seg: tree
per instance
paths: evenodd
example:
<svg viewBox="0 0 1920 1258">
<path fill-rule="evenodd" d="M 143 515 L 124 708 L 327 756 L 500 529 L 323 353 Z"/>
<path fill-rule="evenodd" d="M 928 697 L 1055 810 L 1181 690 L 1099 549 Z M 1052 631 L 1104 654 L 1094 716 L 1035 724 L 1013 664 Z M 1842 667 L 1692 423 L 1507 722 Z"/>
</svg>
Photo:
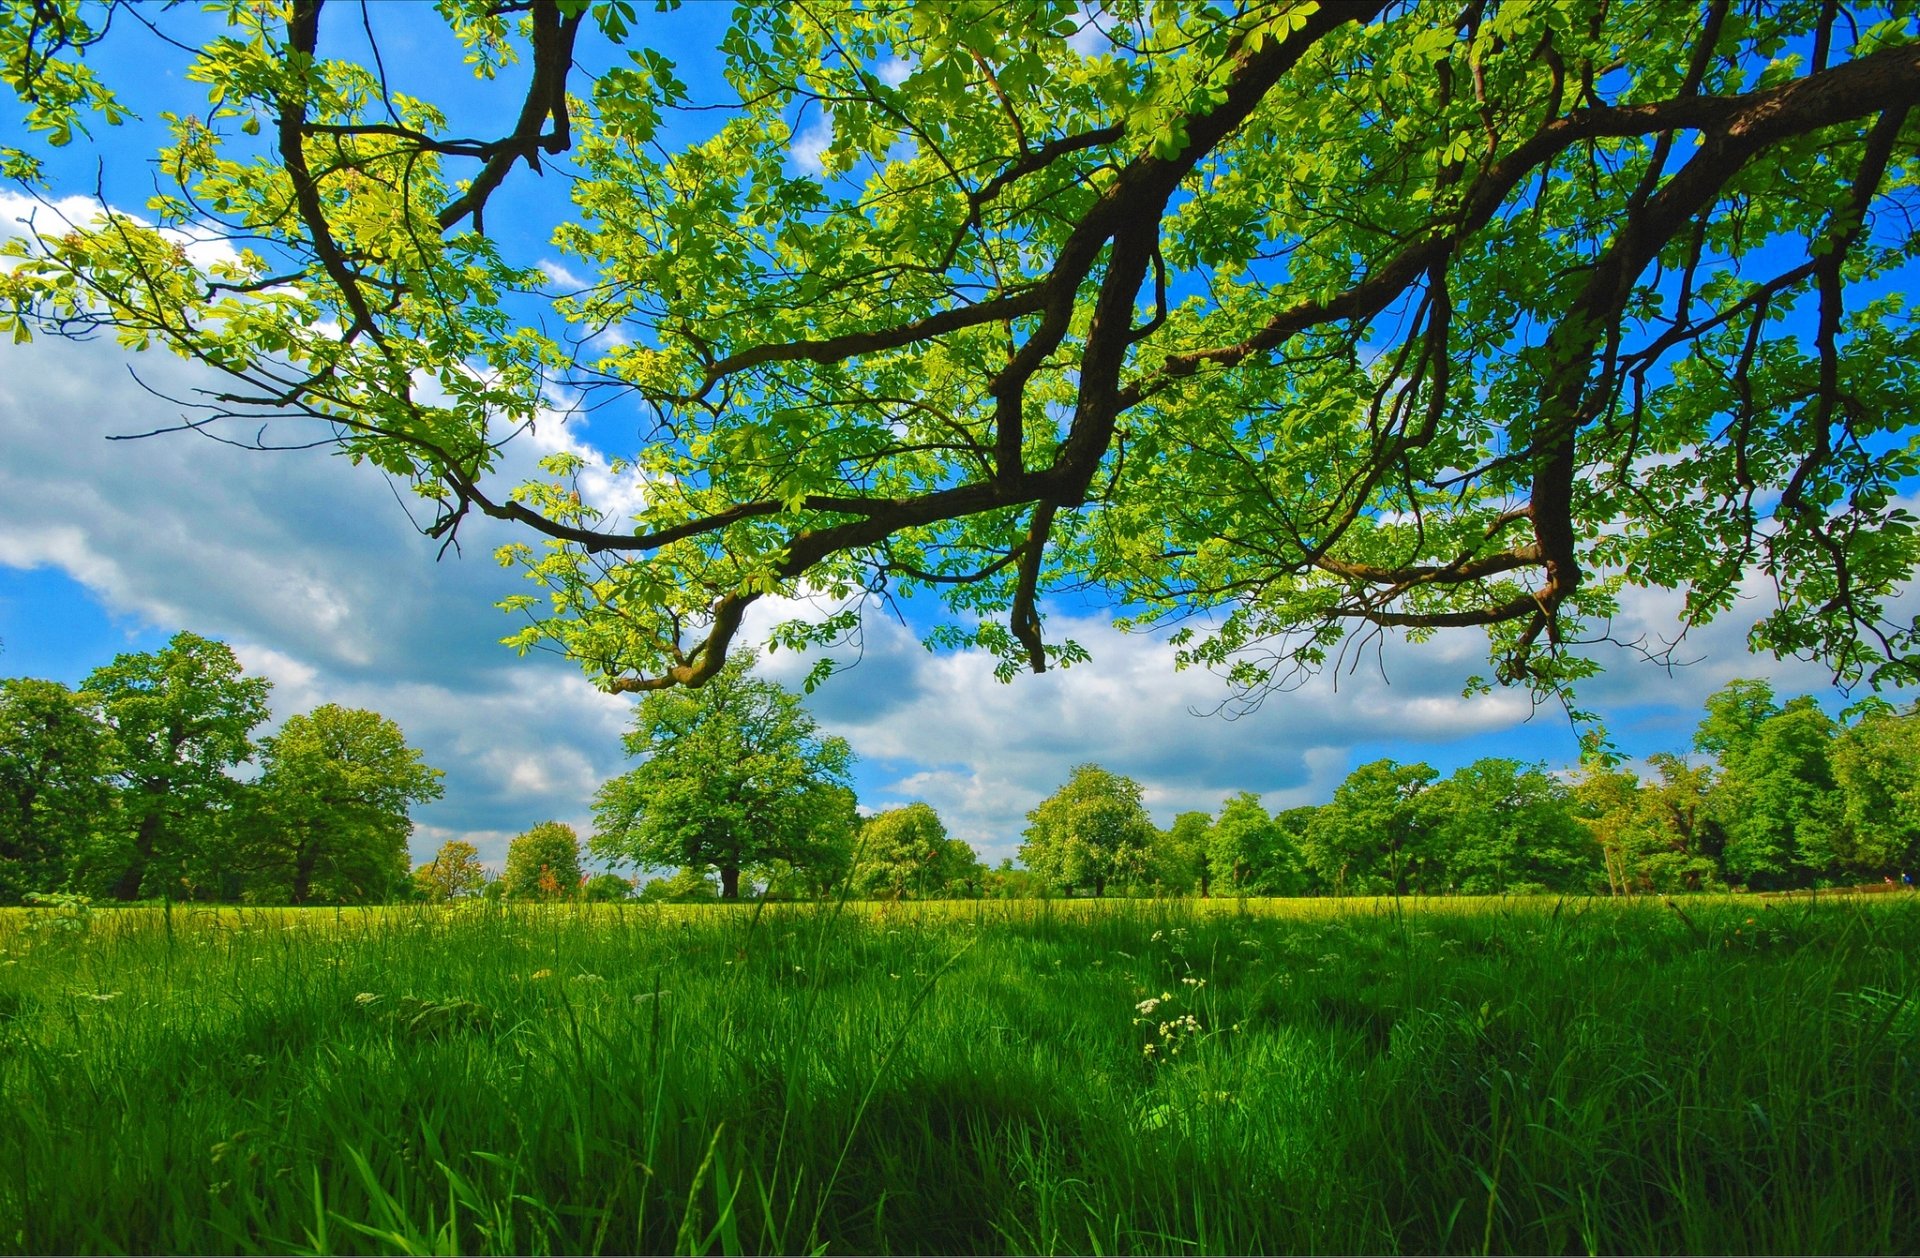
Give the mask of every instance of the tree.
<svg viewBox="0 0 1920 1258">
<path fill-rule="evenodd" d="M 1241 792 L 1227 801 L 1208 834 L 1208 861 L 1213 872 L 1239 894 L 1256 893 L 1294 895 L 1302 891 L 1301 858 L 1290 832 L 1265 810 L 1257 794 Z"/>
<path fill-rule="evenodd" d="M 872 815 L 861 823 L 856 840 L 856 860 L 853 868 L 854 884 L 860 894 L 900 899 L 911 893 L 924 897 L 942 892 L 953 872 L 946 867 L 953 862 L 944 825 L 931 805 L 918 802 Z"/>
<path fill-rule="evenodd" d="M 1143 872 L 1149 850 L 1157 833 L 1141 801 L 1141 786 L 1131 778 L 1114 774 L 1092 763 L 1075 766 L 1067 783 L 1028 814 L 1026 840 L 1018 849 L 1024 865 L 1042 878 L 1071 892 L 1077 886 L 1091 885 L 1096 896 L 1103 896 L 1109 880 L 1128 880 Z"/>
<path fill-rule="evenodd" d="M 1482 758 L 1460 769 L 1428 790 L 1423 797 L 1438 859 L 1444 864 L 1446 886 L 1470 894 L 1507 894 L 1546 891 L 1588 891 L 1604 874 L 1606 865 L 1590 832 L 1576 820 L 1570 791 L 1538 766 L 1525 767 L 1508 758 Z"/>
<path fill-rule="evenodd" d="M 417 867 L 413 875 L 415 884 L 427 899 L 439 903 L 482 893 L 487 881 L 487 874 L 475 845 L 465 840 L 447 840 L 440 847 L 432 860 Z"/>
<path fill-rule="evenodd" d="M 843 739 L 823 736 L 798 699 L 776 683 L 750 676 L 753 659 L 743 656 L 696 689 L 651 693 L 638 706 L 625 746 L 629 755 L 644 758 L 638 767 L 604 784 L 595 799 L 596 832 L 591 845 L 596 855 L 646 866 L 712 868 L 720 874 L 723 898 L 738 898 L 742 870 L 764 870 L 777 860 L 801 867 L 829 857 L 833 830 L 845 818 L 851 750 Z"/>
<path fill-rule="evenodd" d="M 718 894 L 714 882 L 705 869 L 682 868 L 670 878 L 649 880 L 640 892 L 640 898 L 647 902 L 704 902 L 718 899 Z"/>
<path fill-rule="evenodd" d="M 584 899 L 591 903 L 610 903 L 623 901 L 633 898 L 636 889 L 629 880 L 616 874 L 604 872 L 588 877 L 580 887 Z"/>
<path fill-rule="evenodd" d="M 116 753 L 113 735 L 92 695 L 74 693 L 55 681 L 20 678 L 0 680 L 0 904 L 18 904 L 27 893 L 49 891 L 63 885 L 73 864 L 117 826 L 115 793 L 110 780 Z"/>
<path fill-rule="evenodd" d="M 1148 863 L 1151 876 L 1157 884 L 1176 894 L 1186 894 L 1196 890 L 1204 898 L 1210 894 L 1212 877 L 1208 849 L 1208 838 L 1213 819 L 1205 812 L 1191 811 L 1177 815 L 1169 829 L 1157 835 L 1151 849 Z"/>
<path fill-rule="evenodd" d="M 147 893 L 176 894 L 189 871 L 202 873 L 224 860 L 225 833 L 238 787 L 227 771 L 253 754 L 250 732 L 267 718 L 270 681 L 245 675 L 228 645 L 182 631 L 158 652 L 122 654 L 88 676 L 84 689 L 98 696 L 120 747 L 117 777 L 128 839 L 123 849 L 110 857 L 114 868 L 109 894 L 126 901 Z"/>
<path fill-rule="evenodd" d="M 833 786 L 823 788 L 815 798 L 816 808 L 805 843 L 792 853 L 793 859 L 777 856 L 759 871 L 765 878 L 764 895 L 777 899 L 826 899 L 846 890 L 854 869 L 855 852 L 862 823 L 855 794 L 849 787 Z"/>
<path fill-rule="evenodd" d="M 1845 860 L 1850 868 L 1863 873 L 1885 875 L 1920 871 L 1920 711 L 1867 713 L 1841 735 L 1831 749 L 1831 765 L 1842 796 Z"/>
<path fill-rule="evenodd" d="M 1723 767 L 1729 767 L 1750 751 L 1763 724 L 1781 711 L 1769 683 L 1759 679 L 1734 679 L 1705 700 L 1706 714 L 1697 729 L 1694 739 L 1694 750 L 1713 756 Z"/>
<path fill-rule="evenodd" d="M 1719 860 L 1726 838 L 1708 807 L 1714 780 L 1710 770 L 1665 752 L 1648 757 L 1659 779 L 1643 785 L 1634 775 L 1590 762 L 1573 791 L 1575 814 L 1600 848 L 1610 887 L 1615 893 L 1697 891 L 1721 885 Z"/>
<path fill-rule="evenodd" d="M 301 905 L 311 902 L 368 902 L 387 898 L 408 880 L 407 841 L 412 829 L 410 807 L 442 797 L 442 772 L 425 764 L 421 752 L 409 746 L 399 725 L 379 713 L 327 704 L 288 719 L 278 732 L 261 740 L 261 775 L 249 789 L 250 802 L 241 828 L 243 857 L 253 895 Z"/>
<path fill-rule="evenodd" d="M 1349 627 L 1487 633 L 1495 680 L 1557 690 L 1596 666 L 1571 646 L 1599 629 L 1627 584 L 1685 591 L 1693 625 L 1727 609 L 1756 565 L 1779 599 L 1753 641 L 1880 682 L 1913 678 L 1916 633 L 1887 604 L 1920 559 L 1920 534 L 1897 492 L 1911 471 L 1920 355 L 1898 312 L 1920 238 L 1911 180 L 1920 74 L 1911 28 L 1828 4 L 1432 2 L 1204 5 L 1016 0 L 956 13 L 910 5 L 740 6 L 696 98 L 656 50 L 619 55 L 627 4 L 437 5 L 478 78 L 444 111 L 451 61 L 390 55 L 425 13 L 295 2 L 225 7 L 226 30 L 171 81 L 207 85 L 207 102 L 176 101 L 149 211 L 64 223 L 51 204 L 0 279 L 0 332 L 114 335 L 212 364 L 226 381 L 191 426 L 315 421 L 317 435 L 439 504 L 426 530 L 446 540 L 474 513 L 511 521 L 535 544 L 507 548 L 543 591 L 512 602 L 533 618 L 517 645 L 554 644 L 613 690 L 698 682 L 721 671 L 751 603 L 804 588 L 848 600 L 837 615 L 776 627 L 781 644 L 837 639 L 874 592 L 932 591 L 957 613 L 932 639 L 987 646 L 1010 672 L 1078 658 L 1078 646 L 1044 638 L 1041 596 L 1053 588 L 1102 588 L 1139 621 L 1189 616 L 1179 648 L 1254 691 L 1324 662 Z M 77 0 L 0 8 L 0 64 L 26 114 L 0 169 L 32 181 L 45 154 L 129 113 L 79 50 L 149 35 Z M 532 484 L 502 484 L 505 445 L 563 395 L 641 417 L 640 446 L 606 468 L 643 490 L 631 514 L 578 491 L 593 453 L 557 453 Z M 532 212 L 520 165 L 569 176 L 577 217 L 528 232 L 540 252 L 517 257 L 485 224 Z M 793 136 L 822 123 L 831 137 L 808 166 Z M 535 269 L 552 240 L 583 284 Z M 493 132 L 469 139 L 447 120 L 490 116 Z"/>
<path fill-rule="evenodd" d="M 503 878 L 507 898 L 552 900 L 572 897 L 582 883 L 581 844 L 576 831 L 565 823 L 549 820 L 535 825 L 510 841 Z"/>
<path fill-rule="evenodd" d="M 1387 758 L 1359 766 L 1336 790 L 1332 801 L 1318 810 L 1301 842 L 1304 854 L 1324 885 L 1338 894 L 1406 894 L 1411 890 L 1437 891 L 1443 888 L 1444 863 L 1436 859 L 1429 846 L 1430 821 L 1418 799 L 1437 774 L 1426 764 L 1401 765 Z"/>
<path fill-rule="evenodd" d="M 1843 807 L 1829 755 L 1837 730 L 1810 697 L 1800 696 L 1754 727 L 1745 741 L 1730 744 L 1721 757 L 1721 769 L 1708 805 L 1727 837 L 1721 859 L 1727 875 L 1755 888 L 1802 886 L 1840 873 Z"/>
<path fill-rule="evenodd" d="M 1047 894 L 1047 884 L 1040 875 L 1028 869 L 1015 867 L 1012 858 L 1003 858 L 1000 864 L 987 871 L 983 878 L 983 895 L 995 899 L 1030 899 L 1041 898 Z"/>
</svg>

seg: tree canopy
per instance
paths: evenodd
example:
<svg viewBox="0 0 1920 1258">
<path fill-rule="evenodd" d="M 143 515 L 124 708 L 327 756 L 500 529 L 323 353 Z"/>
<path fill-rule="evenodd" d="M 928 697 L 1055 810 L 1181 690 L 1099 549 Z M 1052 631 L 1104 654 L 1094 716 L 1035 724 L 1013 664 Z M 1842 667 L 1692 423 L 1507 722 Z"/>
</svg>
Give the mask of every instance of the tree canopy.
<svg viewBox="0 0 1920 1258">
<path fill-rule="evenodd" d="M 117 828 L 116 799 L 110 780 L 116 755 L 115 739 L 92 696 L 74 693 L 56 682 L 32 678 L 0 679 L 0 904 L 18 903 L 25 894 L 49 890 L 63 882 L 72 855 L 97 843 L 105 831 Z"/>
<path fill-rule="evenodd" d="M 837 865 L 853 820 L 853 799 L 846 780 L 853 756 L 845 739 L 821 735 L 812 716 L 780 684 L 750 675 L 753 659 L 742 655 L 698 689 L 649 694 L 636 709 L 633 730 L 624 741 L 629 754 L 643 759 L 634 769 L 605 783 L 595 799 L 596 832 L 590 845 L 597 856 L 658 868 L 717 869 L 725 898 L 737 898 L 742 871 L 772 872 L 775 862 L 804 868 L 820 857 Z"/>
<path fill-rule="evenodd" d="M 150 203 L 69 224 L 48 209 L 0 276 L 0 330 L 114 335 L 206 362 L 227 380 L 186 423 L 273 445 L 315 439 L 409 482 L 436 507 L 428 532 L 449 539 L 476 512 L 527 530 L 505 553 L 544 589 L 512 601 L 531 620 L 512 642 L 559 647 L 610 689 L 647 689 L 714 678 L 756 599 L 805 591 L 847 600 L 838 614 L 774 629 L 783 645 L 838 637 L 873 596 L 932 591 L 953 613 L 930 640 L 989 647 L 1008 673 L 1080 657 L 1042 628 L 1049 589 L 1104 590 L 1134 623 L 1182 620 L 1179 649 L 1256 692 L 1373 631 L 1484 630 L 1495 680 L 1557 690 L 1595 667 L 1584 653 L 1630 586 L 1684 590 L 1688 625 L 1712 619 L 1755 580 L 1778 596 L 1755 645 L 1824 659 L 1842 679 L 1913 680 L 1917 628 L 1888 605 L 1920 557 L 1910 509 L 1920 348 L 1903 293 L 1920 239 L 1914 199 L 1920 48 L 1912 20 L 1868 5 L 1772 0 L 1343 3 L 1018 0 L 987 6 L 740 6 L 696 92 L 622 3 L 454 1 L 434 7 L 457 41 L 431 45 L 394 29 L 423 10 L 292 2 L 228 5 L 182 79 L 206 89 L 171 112 Z M 0 6 L 0 64 L 28 124 L 0 165 L 31 182 L 47 151 L 128 110 L 86 57 L 103 40 L 145 39 L 172 14 L 121 22 L 83 0 Z M 528 484 L 508 470 L 508 442 L 567 408 L 617 414 L 639 437 L 607 465 L 624 505 L 583 491 L 593 455 L 569 444 Z M 552 167 L 571 178 L 572 209 L 548 224 L 562 267 L 506 251 L 487 226 L 541 208 L 528 175 Z M 316 420 L 313 436 L 255 437 L 264 418 Z M 448 121 L 462 72 L 461 113 L 492 124 L 475 136 Z"/>
<path fill-rule="evenodd" d="M 226 771 L 252 754 L 251 731 L 268 718 L 269 680 L 247 676 L 228 645 L 182 630 L 157 652 L 123 653 L 88 676 L 84 689 L 97 697 L 116 734 L 119 751 L 116 766 L 126 830 L 126 847 L 110 892 L 123 901 L 159 889 L 170 896 L 183 890 L 179 880 L 208 881 L 207 857 L 224 855 L 231 836 L 224 833 L 239 787 Z"/>
<path fill-rule="evenodd" d="M 384 899 L 407 881 L 411 806 L 441 797 L 443 773 L 427 765 L 395 722 L 375 712 L 325 704 L 306 714 L 289 717 L 277 733 L 262 739 L 261 775 L 253 790 L 243 835 L 244 857 L 263 894 L 298 905 L 314 901 L 362 901 Z"/>
<path fill-rule="evenodd" d="M 1142 802 L 1142 787 L 1134 779 L 1113 773 L 1094 763 L 1075 766 L 1067 783 L 1029 813 L 1025 839 L 1019 850 L 1023 863 L 1046 882 L 1064 887 L 1070 894 L 1076 886 L 1091 887 L 1096 896 L 1104 895 L 1108 882 L 1127 881 L 1145 872 L 1150 851 L 1158 835 Z"/>
<path fill-rule="evenodd" d="M 481 893 L 487 881 L 486 870 L 480 859 L 477 847 L 469 841 L 451 839 L 444 842 L 431 860 L 416 866 L 413 875 L 416 890 L 428 900 L 439 903 Z"/>
<path fill-rule="evenodd" d="M 503 879 L 505 895 L 520 899 L 556 899 L 574 896 L 582 883 L 581 846 L 576 830 L 564 823 L 550 820 L 536 824 L 509 842 Z"/>
</svg>

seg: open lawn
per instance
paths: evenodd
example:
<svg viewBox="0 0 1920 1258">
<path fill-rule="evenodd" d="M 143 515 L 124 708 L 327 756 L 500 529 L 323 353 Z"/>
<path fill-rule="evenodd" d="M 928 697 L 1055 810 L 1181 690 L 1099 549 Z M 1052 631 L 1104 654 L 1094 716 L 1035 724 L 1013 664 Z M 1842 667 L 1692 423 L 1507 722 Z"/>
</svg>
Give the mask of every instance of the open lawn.
<svg viewBox="0 0 1920 1258">
<path fill-rule="evenodd" d="M 1920 897 L 1803 900 L 1475 901 L 1034 902 L 851 906 L 231 910 L 9 911 L 0 915 L 0 1247 L 18 1251 L 1588 1251 L 1920 1251 Z"/>
</svg>

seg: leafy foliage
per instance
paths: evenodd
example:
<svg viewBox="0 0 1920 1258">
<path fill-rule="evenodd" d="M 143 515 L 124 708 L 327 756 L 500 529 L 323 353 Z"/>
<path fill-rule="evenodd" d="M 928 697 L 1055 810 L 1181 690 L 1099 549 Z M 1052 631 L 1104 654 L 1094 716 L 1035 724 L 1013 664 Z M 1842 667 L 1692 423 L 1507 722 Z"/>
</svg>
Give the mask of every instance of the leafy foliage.
<svg viewBox="0 0 1920 1258">
<path fill-rule="evenodd" d="M 413 876 L 416 889 L 429 901 L 440 903 L 481 893 L 486 883 L 487 876 L 476 846 L 470 842 L 458 839 L 445 841 L 432 859 L 415 868 Z"/>
<path fill-rule="evenodd" d="M 1204 897 L 1210 893 L 1212 876 L 1207 839 L 1213 822 L 1206 812 L 1190 811 L 1178 814 L 1170 828 L 1156 837 L 1149 858 L 1149 874 L 1155 884 L 1177 894 L 1185 894 L 1196 891 Z"/>
<path fill-rule="evenodd" d="M 1304 853 L 1324 886 L 1339 894 L 1404 894 L 1444 870 L 1444 861 L 1429 842 L 1433 817 L 1419 797 L 1437 775 L 1427 764 L 1401 765 L 1387 758 L 1358 767 L 1335 791 L 1332 801 L 1318 811 L 1303 839 Z"/>
<path fill-rule="evenodd" d="M 1570 791 L 1538 766 L 1526 767 L 1511 759 L 1486 758 L 1464 767 L 1426 792 L 1424 803 L 1434 819 L 1434 844 L 1442 852 L 1447 887 L 1471 894 L 1519 893 L 1578 888 L 1598 871 L 1593 838 L 1577 821 L 1571 806 Z"/>
<path fill-rule="evenodd" d="M 104 835 L 118 829 L 117 799 L 109 781 L 118 754 L 112 730 L 105 724 L 96 699 L 51 681 L 19 678 L 0 680 L 0 904 L 17 904 L 28 893 L 49 891 L 64 884 L 74 856 L 98 845 Z"/>
<path fill-rule="evenodd" d="M 1303 863 L 1297 844 L 1297 837 L 1266 811 L 1256 794 L 1242 791 L 1226 802 L 1208 834 L 1207 858 L 1215 877 L 1229 890 L 1239 893 L 1294 895 L 1304 889 Z"/>
<path fill-rule="evenodd" d="M 241 830 L 243 859 L 259 896 L 274 902 L 360 902 L 385 900 L 408 881 L 409 807 L 442 796 L 441 771 L 427 766 L 394 722 L 374 712 L 328 704 L 288 719 L 277 733 L 262 740 L 261 775 L 249 792 L 249 805 Z M 455 865 L 441 870 L 448 884 L 472 873 Z"/>
<path fill-rule="evenodd" d="M 551 820 L 537 824 L 510 841 L 502 880 L 504 893 L 508 898 L 554 900 L 574 897 L 582 882 L 581 845 L 577 832 L 567 824 Z"/>
<path fill-rule="evenodd" d="M 1140 783 L 1091 763 L 1075 766 L 1067 783 L 1028 814 L 1029 824 L 1019 851 L 1025 865 L 1047 883 L 1065 888 L 1070 895 L 1075 887 L 1091 887 L 1096 896 L 1104 894 L 1109 881 L 1124 882 L 1140 876 L 1157 833 L 1143 805 Z"/>
<path fill-rule="evenodd" d="M 231 814 L 239 787 L 226 771 L 252 755 L 251 731 L 267 719 L 268 680 L 245 675 L 230 647 L 183 630 L 158 652 L 122 654 L 89 675 L 83 689 L 97 696 L 119 742 L 116 778 L 127 832 L 123 850 L 115 855 L 111 895 L 124 901 L 144 893 L 176 895 L 196 884 L 219 885 L 231 837 Z"/>
<path fill-rule="evenodd" d="M 990 648 L 1008 673 L 1084 657 L 1042 631 L 1046 590 L 1102 589 L 1138 621 L 1180 621 L 1182 659 L 1223 669 L 1251 697 L 1369 632 L 1485 631 L 1493 680 L 1560 692 L 1595 667 L 1580 650 L 1632 587 L 1684 590 L 1689 625 L 1723 613 L 1755 571 L 1778 595 L 1754 645 L 1824 659 L 1842 679 L 1912 680 L 1917 630 L 1888 604 L 1920 559 L 1920 535 L 1899 491 L 1915 475 L 1920 349 L 1905 293 L 1914 275 L 1920 43 L 1898 7 L 1684 0 L 1598 6 L 1523 2 L 1182 5 L 1021 0 L 978 6 L 740 6 L 698 97 L 657 49 L 608 50 L 643 29 L 625 1 L 438 6 L 499 128 L 468 139 L 432 100 L 455 65 L 378 55 L 387 16 L 301 1 L 227 5 L 182 78 L 206 93 L 169 114 L 149 223 L 119 209 L 67 224 L 49 210 L 0 275 L 0 331 L 112 334 L 212 364 L 229 382 L 196 423 L 304 416 L 346 456 L 412 483 L 438 509 L 428 531 L 446 539 L 475 511 L 528 530 L 502 553 L 541 587 L 508 603 L 531 619 L 510 642 L 559 647 L 608 688 L 646 689 L 716 677 L 754 601 L 803 591 L 845 601 L 837 614 L 778 626 L 781 646 L 838 638 L 872 594 L 936 593 L 953 615 L 930 639 Z M 25 104 L 24 145 L 64 144 L 125 112 L 77 50 L 145 33 L 76 0 L 0 4 L 0 71 Z M 502 483 L 505 444 L 564 397 L 639 421 L 641 440 L 617 459 L 562 451 L 529 484 Z M 484 216 L 519 213 L 520 165 L 572 178 L 573 213 L 550 236 L 585 284 L 560 284 L 488 236 Z M 631 512 L 583 493 L 589 470 L 630 489 Z M 32 178 L 34 153 L 9 147 L 0 164 Z"/>
<path fill-rule="evenodd" d="M 741 871 L 769 871 L 773 861 L 808 866 L 821 847 L 840 846 L 852 811 L 846 780 L 853 754 L 844 739 L 822 736 L 799 700 L 776 683 L 750 676 L 753 659 L 742 657 L 697 689 L 651 694 L 640 703 L 625 745 L 629 754 L 644 759 L 638 767 L 604 784 L 595 799 L 596 832 L 591 843 L 596 856 L 651 866 L 717 870 L 724 898 L 738 897 Z"/>
<path fill-rule="evenodd" d="M 977 895 L 985 871 L 970 844 L 948 837 L 943 823 L 931 805 L 919 802 L 887 810 L 863 820 L 855 840 L 857 855 L 853 868 L 853 886 L 862 894 L 896 899 Z"/>
</svg>

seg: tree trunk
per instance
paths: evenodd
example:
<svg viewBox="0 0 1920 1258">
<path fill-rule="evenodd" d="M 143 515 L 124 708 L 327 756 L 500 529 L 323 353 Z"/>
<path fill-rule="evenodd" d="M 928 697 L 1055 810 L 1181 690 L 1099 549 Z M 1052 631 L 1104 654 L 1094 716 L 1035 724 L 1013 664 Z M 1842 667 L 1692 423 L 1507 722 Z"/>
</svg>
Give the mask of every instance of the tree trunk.
<svg viewBox="0 0 1920 1258">
<path fill-rule="evenodd" d="M 161 819 L 158 810 L 144 816 L 135 834 L 133 861 L 112 887 L 111 894 L 116 900 L 129 901 L 138 898 L 140 889 L 154 852 Z"/>
<path fill-rule="evenodd" d="M 1095 898 L 1103 898 L 1106 879 L 1104 875 L 1097 875 L 1095 879 Z"/>
<path fill-rule="evenodd" d="M 736 867 L 724 867 L 720 870 L 721 878 L 721 898 L 730 900 L 739 898 L 739 884 L 740 870 Z"/>
<path fill-rule="evenodd" d="M 304 905 L 309 898 L 313 873 L 317 862 L 318 849 L 310 845 L 301 849 L 297 854 L 291 891 L 291 900 L 294 905 Z"/>
<path fill-rule="evenodd" d="M 1203 870 L 1200 875 L 1200 894 L 1201 898 L 1210 898 L 1210 871 Z"/>
</svg>

